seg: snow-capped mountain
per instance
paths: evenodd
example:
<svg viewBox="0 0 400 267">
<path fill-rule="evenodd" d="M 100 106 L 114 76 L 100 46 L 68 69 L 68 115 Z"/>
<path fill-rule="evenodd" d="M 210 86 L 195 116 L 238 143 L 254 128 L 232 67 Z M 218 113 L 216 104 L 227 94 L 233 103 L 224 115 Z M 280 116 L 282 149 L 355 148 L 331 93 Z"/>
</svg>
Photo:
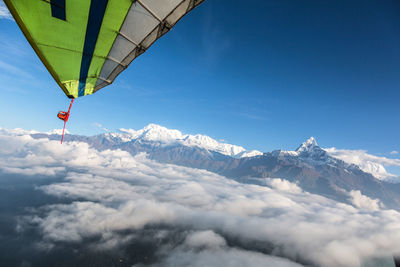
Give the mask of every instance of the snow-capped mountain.
<svg viewBox="0 0 400 267">
<path fill-rule="evenodd" d="M 80 137 L 79 140 L 86 139 L 86 141 L 101 149 L 123 147 L 131 153 L 155 151 L 156 149 L 161 150 L 175 149 L 180 146 L 186 147 L 186 149 L 201 150 L 204 155 L 210 156 L 210 153 L 217 153 L 226 156 L 236 158 L 242 158 L 262 156 L 262 152 L 255 150 L 247 150 L 241 146 L 220 142 L 208 136 L 199 134 L 194 135 L 188 134 L 183 134 L 180 130 L 171 129 L 155 124 L 150 124 L 140 130 L 128 129 L 119 129 L 119 132 L 115 132 L 107 133 L 91 137 Z M 340 150 L 333 148 L 321 148 L 318 144 L 314 137 L 310 137 L 295 150 L 291 151 L 283 150 L 278 150 L 271 152 L 273 156 L 280 158 L 289 157 L 299 157 L 311 164 L 323 165 L 324 164 L 332 164 L 333 159 L 338 159 L 350 164 L 355 164 L 363 171 L 371 174 L 376 178 L 383 181 L 400 182 L 400 177 L 387 172 L 383 164 L 387 161 L 395 162 L 396 165 L 400 166 L 400 160 L 396 160 L 376 157 L 368 154 L 364 151 L 350 150 Z M 53 130 L 44 134 L 52 136 L 60 135 L 63 130 Z M 76 136 L 67 135 L 65 140 L 77 140 Z M 38 132 L 31 131 L 32 134 L 38 134 Z M 65 134 L 70 134 L 67 130 Z M 147 147 L 147 149 L 142 148 Z"/>
<path fill-rule="evenodd" d="M 335 148 L 323 148 L 319 147 L 317 142 L 313 136 L 300 145 L 295 151 L 285 151 L 279 150 L 272 152 L 276 155 L 281 157 L 288 156 L 296 156 L 304 158 L 302 159 L 307 159 L 310 164 L 332 164 L 335 158 L 341 160 L 350 165 L 356 165 L 363 171 L 372 175 L 377 179 L 390 182 L 400 182 L 400 177 L 387 172 L 384 166 L 385 163 L 395 164 L 400 166 L 400 160 L 383 158 L 384 157 L 377 157 L 369 154 L 362 150 L 339 150 Z"/>
<path fill-rule="evenodd" d="M 317 151 L 319 152 L 321 149 L 318 145 L 314 137 L 310 137 L 307 141 L 303 142 L 296 150 L 296 152 L 300 154 L 301 153 L 308 152 L 306 153 L 312 152 L 313 154 L 316 150 Z"/>
<path fill-rule="evenodd" d="M 357 165 L 364 171 L 371 174 L 376 178 L 385 181 L 396 182 L 400 182 L 400 177 L 396 175 L 390 173 L 386 170 L 385 165 L 390 166 L 400 166 L 400 159 L 395 159 L 383 157 L 378 157 L 367 153 L 367 151 L 361 150 L 351 150 L 337 149 L 333 147 L 324 149 L 330 156 L 340 159 L 348 163 Z"/>
<path fill-rule="evenodd" d="M 190 147 L 196 147 L 210 151 L 217 152 L 224 155 L 236 158 L 246 157 L 250 157 L 263 154 L 261 152 L 254 150 L 249 151 L 240 146 L 223 143 L 217 141 L 208 136 L 197 134 L 196 135 L 184 134 L 178 130 L 172 130 L 156 124 L 150 124 L 140 130 L 126 129 L 119 129 L 120 133 L 107 133 L 103 135 L 110 141 L 117 141 L 123 143 L 133 142 L 146 144 L 155 144 L 164 147 L 180 145 Z"/>
<path fill-rule="evenodd" d="M 379 198 L 392 207 L 400 206 L 400 184 L 390 184 L 378 179 L 358 164 L 341 158 L 330 150 L 321 148 L 313 137 L 305 141 L 294 151 L 277 150 L 265 153 L 257 151 L 247 151 L 243 147 L 219 142 L 205 135 L 196 135 L 184 134 L 177 130 L 171 130 L 155 124 L 151 124 L 140 130 L 122 129 L 117 133 L 107 133 L 89 137 L 67 134 L 63 140 L 85 142 L 98 150 L 115 149 L 125 150 L 133 155 L 144 152 L 152 159 L 161 162 L 208 170 L 242 182 L 263 184 L 264 178 L 270 177 L 286 179 L 297 183 L 303 190 L 343 201 L 349 197 L 348 192 L 358 190 L 368 197 Z M 54 134 L 44 133 L 32 133 L 33 138 L 46 138 L 59 140 L 60 136 L 55 131 Z"/>
<path fill-rule="evenodd" d="M 329 163 L 330 159 L 327 155 L 326 151 L 320 147 L 318 145 L 314 137 L 310 137 L 309 139 L 304 142 L 294 151 L 277 150 L 272 152 L 274 155 L 282 157 L 288 156 L 308 158 L 313 163 L 325 164 Z"/>
</svg>

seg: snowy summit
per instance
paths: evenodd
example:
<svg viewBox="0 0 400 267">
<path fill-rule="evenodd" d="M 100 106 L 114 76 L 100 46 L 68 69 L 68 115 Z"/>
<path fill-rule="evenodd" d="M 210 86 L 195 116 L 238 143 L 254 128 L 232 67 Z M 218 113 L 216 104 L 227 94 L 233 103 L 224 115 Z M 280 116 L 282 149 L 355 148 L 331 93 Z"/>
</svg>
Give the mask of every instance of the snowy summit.
<svg viewBox="0 0 400 267">
<path fill-rule="evenodd" d="M 314 148 L 319 147 L 314 137 L 310 137 L 307 141 L 303 142 L 296 150 L 296 152 L 300 152 L 299 153 L 313 150 Z"/>
<path fill-rule="evenodd" d="M 155 124 L 150 124 L 140 130 L 126 129 L 119 129 L 120 133 L 108 133 L 104 135 L 110 139 L 119 139 L 123 142 L 156 142 L 163 146 L 178 145 L 176 144 L 192 147 L 197 147 L 216 152 L 229 156 L 237 158 L 247 157 L 251 157 L 264 154 L 262 152 L 255 150 L 248 151 L 244 147 L 219 142 L 209 136 L 198 134 L 194 135 L 184 134 L 178 130 L 168 128 Z"/>
</svg>

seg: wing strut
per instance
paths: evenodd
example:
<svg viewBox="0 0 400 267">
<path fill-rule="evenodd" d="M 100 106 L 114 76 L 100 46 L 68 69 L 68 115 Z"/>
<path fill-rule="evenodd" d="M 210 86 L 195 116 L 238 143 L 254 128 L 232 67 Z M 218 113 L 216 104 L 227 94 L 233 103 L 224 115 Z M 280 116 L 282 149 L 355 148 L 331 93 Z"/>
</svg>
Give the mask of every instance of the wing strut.
<svg viewBox="0 0 400 267">
<path fill-rule="evenodd" d="M 64 121 L 63 132 L 62 130 L 61 145 L 63 142 L 63 140 L 65 128 L 67 122 L 69 118 L 70 112 L 74 99 L 72 99 L 69 107 L 68 112 L 62 111 L 60 111 L 57 115 L 58 118 Z"/>
</svg>

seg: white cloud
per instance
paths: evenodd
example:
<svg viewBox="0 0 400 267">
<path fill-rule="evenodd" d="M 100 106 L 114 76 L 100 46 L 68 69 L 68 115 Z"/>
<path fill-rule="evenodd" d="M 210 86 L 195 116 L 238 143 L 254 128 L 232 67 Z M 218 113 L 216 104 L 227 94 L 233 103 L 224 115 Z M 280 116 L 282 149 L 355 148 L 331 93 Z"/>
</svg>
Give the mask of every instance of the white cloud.
<svg viewBox="0 0 400 267">
<path fill-rule="evenodd" d="M 303 266 L 285 259 L 266 255 L 261 253 L 243 250 L 236 248 L 223 248 L 219 247 L 198 251 L 191 250 L 181 246 L 168 253 L 168 257 L 161 262 L 152 266 L 174 267 L 179 266 L 203 267 L 206 266 L 220 266 L 241 267 L 245 266 L 258 267 L 272 266 L 277 267 L 298 267 Z"/>
<path fill-rule="evenodd" d="M 394 150 L 390 152 L 391 155 L 395 155 L 399 154 L 399 152 L 395 150 Z"/>
<path fill-rule="evenodd" d="M 44 139 L 34 139 L 27 135 L 0 131 L 0 170 L 15 173 L 28 172 L 36 169 L 35 173 L 45 175 L 65 175 L 64 180 L 40 187 L 47 194 L 70 200 L 70 204 L 49 205 L 30 218 L 42 230 L 44 242 L 50 244 L 61 242 L 79 242 L 98 236 L 97 248 L 108 248 L 128 243 L 135 236 L 128 231 L 141 232 L 150 227 L 165 226 L 180 232 L 184 237 L 174 246 L 162 246 L 159 253 L 163 255 L 160 266 L 187 266 L 189 261 L 193 266 L 220 266 L 224 263 L 239 266 L 265 266 L 267 262 L 274 266 L 295 266 L 292 262 L 264 254 L 265 248 L 275 245 L 269 253 L 293 260 L 298 260 L 318 266 L 360 266 L 364 261 L 374 257 L 390 257 L 400 249 L 400 212 L 380 208 L 377 200 L 366 198 L 356 191 L 350 193 L 355 207 L 302 191 L 295 185 L 281 179 L 269 179 L 266 187 L 239 183 L 207 171 L 159 163 L 148 159 L 144 153 L 134 156 L 119 150 L 96 151 L 84 143 L 51 141 Z"/>
<path fill-rule="evenodd" d="M 349 194 L 351 203 L 358 208 L 363 209 L 374 211 L 376 211 L 380 209 L 384 205 L 378 200 L 380 199 L 372 199 L 364 195 L 358 190 L 351 190 Z"/>
<path fill-rule="evenodd" d="M 351 150 L 337 149 L 333 147 L 331 148 L 324 149 L 330 155 L 337 158 L 342 160 L 348 163 L 357 165 L 364 171 L 370 173 L 375 177 L 383 180 L 396 178 L 397 176 L 386 171 L 385 166 L 400 166 L 400 159 L 392 159 L 384 157 L 380 157 L 369 154 L 364 150 Z"/>
<path fill-rule="evenodd" d="M 63 131 L 63 129 L 54 129 L 48 132 L 45 133 L 51 135 L 53 134 L 56 135 L 62 135 Z M 64 131 L 65 134 L 70 134 L 70 133 L 66 128 Z"/>
<path fill-rule="evenodd" d="M 0 19 L 8 19 L 12 20 L 13 19 L 10 13 L 5 5 L 3 1 L 0 1 Z"/>
<path fill-rule="evenodd" d="M 269 178 L 267 180 L 266 178 L 266 183 L 273 188 L 278 190 L 296 193 L 301 193 L 302 191 L 300 187 L 296 184 L 283 179 L 277 178 L 273 179 Z"/>
<path fill-rule="evenodd" d="M 186 238 L 185 243 L 186 246 L 193 248 L 198 248 L 205 247 L 213 249 L 221 247 L 226 246 L 226 242 L 224 238 L 221 236 L 210 230 L 206 230 L 208 231 L 201 231 L 189 234 Z"/>
<path fill-rule="evenodd" d="M 95 122 L 91 124 L 97 128 L 101 129 L 101 130 L 106 132 L 110 132 L 110 130 L 104 127 L 103 126 L 102 124 Z"/>
</svg>

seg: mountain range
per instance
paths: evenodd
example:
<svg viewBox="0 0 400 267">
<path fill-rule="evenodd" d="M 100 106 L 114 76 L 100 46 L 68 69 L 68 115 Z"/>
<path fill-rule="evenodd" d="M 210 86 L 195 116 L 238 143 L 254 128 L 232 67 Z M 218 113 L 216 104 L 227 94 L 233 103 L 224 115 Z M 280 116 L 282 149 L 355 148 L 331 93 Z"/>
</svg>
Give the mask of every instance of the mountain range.
<svg viewBox="0 0 400 267">
<path fill-rule="evenodd" d="M 263 185 L 267 184 L 267 178 L 281 178 L 297 183 L 303 190 L 325 196 L 343 202 L 350 202 L 351 192 L 359 191 L 364 195 L 372 199 L 379 199 L 387 208 L 399 209 L 400 199 L 400 184 L 393 183 L 379 179 L 372 174 L 363 170 L 357 165 L 349 163 L 331 155 L 328 151 L 318 146 L 316 140 L 312 137 L 303 143 L 294 151 L 277 150 L 265 153 L 255 150 L 249 151 L 240 146 L 219 142 L 205 135 L 198 135 L 183 134 L 177 130 L 171 130 L 155 124 L 151 124 L 140 130 L 122 129 L 117 133 L 106 133 L 93 136 L 83 136 L 67 134 L 63 140 L 68 141 L 76 141 L 88 143 L 92 147 L 99 150 L 120 149 L 135 155 L 141 153 L 147 153 L 148 157 L 159 162 L 167 163 L 208 170 L 242 182 Z M 60 137 L 58 131 L 47 133 L 34 133 L 30 135 L 35 138 L 48 138 L 57 141 Z"/>
</svg>

